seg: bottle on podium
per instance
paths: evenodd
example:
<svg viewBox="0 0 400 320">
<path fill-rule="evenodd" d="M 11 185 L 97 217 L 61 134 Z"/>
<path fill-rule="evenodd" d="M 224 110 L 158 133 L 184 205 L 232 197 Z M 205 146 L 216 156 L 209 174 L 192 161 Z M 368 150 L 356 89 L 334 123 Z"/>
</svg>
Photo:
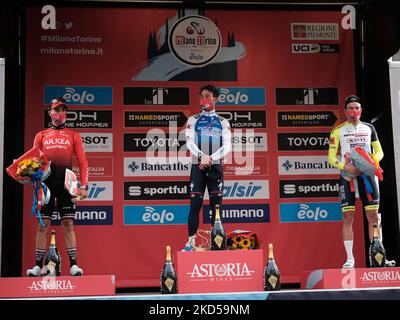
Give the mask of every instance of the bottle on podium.
<svg viewBox="0 0 400 320">
<path fill-rule="evenodd" d="M 166 246 L 166 261 L 163 267 L 161 274 L 161 293 L 164 294 L 173 294 L 177 293 L 177 277 L 175 269 L 172 262 L 171 253 L 171 248 L 168 244 L 168 246 Z"/>
<path fill-rule="evenodd" d="M 386 265 L 386 255 L 385 250 L 379 237 L 378 230 L 378 225 L 374 223 L 373 230 L 374 230 L 373 237 L 369 249 L 369 253 L 370 267 L 375 267 L 373 268 L 381 267 L 385 267 Z"/>
<path fill-rule="evenodd" d="M 280 273 L 278 268 L 274 259 L 273 250 L 273 246 L 271 242 L 269 245 L 269 257 L 266 265 L 264 269 L 264 289 L 265 291 L 269 291 L 280 290 L 281 286 L 280 279 Z"/>
<path fill-rule="evenodd" d="M 227 248 L 227 244 L 226 233 L 223 227 L 220 216 L 220 208 L 218 204 L 215 207 L 215 220 L 213 226 L 211 230 L 211 250 L 226 250 Z"/>
<path fill-rule="evenodd" d="M 46 276 L 60 276 L 61 272 L 61 257 L 58 250 L 56 246 L 56 234 L 55 230 L 51 230 L 51 238 L 50 245 L 48 251 L 46 255 L 45 262 Z"/>
</svg>

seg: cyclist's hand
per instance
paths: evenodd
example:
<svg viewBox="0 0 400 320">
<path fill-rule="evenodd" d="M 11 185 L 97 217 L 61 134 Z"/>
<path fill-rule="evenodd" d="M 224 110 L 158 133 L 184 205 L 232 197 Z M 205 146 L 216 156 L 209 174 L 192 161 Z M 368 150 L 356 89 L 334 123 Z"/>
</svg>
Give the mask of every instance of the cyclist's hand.
<svg viewBox="0 0 400 320">
<path fill-rule="evenodd" d="M 350 164 L 345 164 L 344 168 L 344 172 L 345 171 L 351 175 L 355 176 L 359 176 L 361 173 L 362 172 L 358 170 L 354 165 Z"/>
</svg>

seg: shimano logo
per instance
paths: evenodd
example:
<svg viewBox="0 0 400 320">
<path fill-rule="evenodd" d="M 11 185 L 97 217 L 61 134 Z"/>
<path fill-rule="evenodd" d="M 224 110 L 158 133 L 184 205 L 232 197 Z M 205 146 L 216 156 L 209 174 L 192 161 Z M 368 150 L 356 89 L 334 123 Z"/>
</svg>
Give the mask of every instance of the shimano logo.
<svg viewBox="0 0 400 320">
<path fill-rule="evenodd" d="M 265 211 L 262 209 L 223 209 L 222 212 L 222 218 L 263 218 L 265 215 Z M 211 219 L 213 214 L 212 210 L 210 210 L 209 214 Z"/>
<path fill-rule="evenodd" d="M 77 92 L 75 88 L 70 87 L 66 87 L 64 96 L 63 97 L 66 101 L 67 102 L 71 104 L 78 104 L 93 103 L 95 99 L 94 95 L 85 90 L 81 92 Z"/>
<path fill-rule="evenodd" d="M 303 220 L 307 219 L 308 220 L 313 220 L 317 221 L 321 219 L 325 219 L 329 216 L 327 210 L 324 210 L 319 207 L 318 207 L 314 210 L 313 210 L 306 204 L 300 204 L 300 209 L 297 214 L 298 219 Z"/>
</svg>

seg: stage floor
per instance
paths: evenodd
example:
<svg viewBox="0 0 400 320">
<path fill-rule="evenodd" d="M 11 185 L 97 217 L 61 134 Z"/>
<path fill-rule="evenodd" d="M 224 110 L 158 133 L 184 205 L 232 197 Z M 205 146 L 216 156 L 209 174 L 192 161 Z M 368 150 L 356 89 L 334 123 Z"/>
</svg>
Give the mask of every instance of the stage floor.
<svg viewBox="0 0 400 320">
<path fill-rule="evenodd" d="M 5 300 L 167 300 L 171 301 L 176 300 L 265 300 L 350 300 L 377 300 L 381 299 L 390 300 L 400 300 L 400 287 L 379 287 L 381 288 L 353 289 L 310 289 L 304 290 L 300 289 L 290 290 L 284 290 L 273 292 L 244 292 L 197 294 L 186 294 L 164 295 L 155 293 L 119 294 L 108 296 L 62 297 L 36 298 L 22 299 L 2 299 Z"/>
</svg>

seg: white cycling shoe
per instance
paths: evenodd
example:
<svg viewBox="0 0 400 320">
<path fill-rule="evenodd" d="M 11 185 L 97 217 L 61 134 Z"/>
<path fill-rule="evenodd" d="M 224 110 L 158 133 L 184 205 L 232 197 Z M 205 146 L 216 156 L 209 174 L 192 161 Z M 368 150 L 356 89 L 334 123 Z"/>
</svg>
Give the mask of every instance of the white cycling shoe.
<svg viewBox="0 0 400 320">
<path fill-rule="evenodd" d="M 82 276 L 83 274 L 83 269 L 79 267 L 76 264 L 74 265 L 70 268 L 70 272 L 71 276 Z"/>
<path fill-rule="evenodd" d="M 396 265 L 396 261 L 394 260 L 387 260 L 386 258 L 385 265 L 387 267 L 395 267 Z"/>
<path fill-rule="evenodd" d="M 354 268 L 355 264 L 355 260 L 353 259 L 347 259 L 347 261 L 343 264 L 342 268 L 345 269 L 349 269 Z"/>
<path fill-rule="evenodd" d="M 35 265 L 33 268 L 29 269 L 26 271 L 26 275 L 29 277 L 37 277 L 41 276 L 42 272 L 42 268 L 38 267 L 40 266 Z"/>
</svg>

